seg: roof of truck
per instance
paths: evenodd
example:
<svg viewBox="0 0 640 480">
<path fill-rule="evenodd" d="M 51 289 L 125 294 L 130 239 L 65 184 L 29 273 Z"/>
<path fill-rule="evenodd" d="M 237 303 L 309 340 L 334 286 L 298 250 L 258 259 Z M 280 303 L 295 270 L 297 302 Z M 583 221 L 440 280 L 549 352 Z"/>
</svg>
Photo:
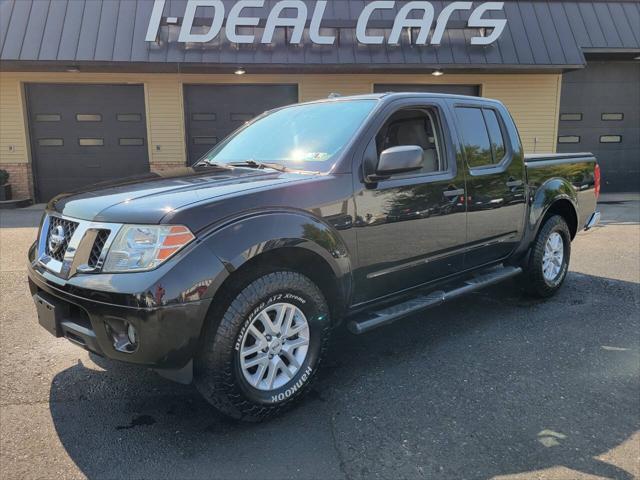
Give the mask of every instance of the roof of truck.
<svg viewBox="0 0 640 480">
<path fill-rule="evenodd" d="M 482 97 L 444 93 L 424 92 L 414 92 L 409 91 L 405 92 L 390 92 L 342 96 L 338 94 L 334 94 L 325 99 L 319 99 L 309 103 L 332 101 L 357 100 L 395 100 L 405 98 L 443 98 L 461 100 L 470 100 L 500 103 L 498 100 Z"/>
</svg>

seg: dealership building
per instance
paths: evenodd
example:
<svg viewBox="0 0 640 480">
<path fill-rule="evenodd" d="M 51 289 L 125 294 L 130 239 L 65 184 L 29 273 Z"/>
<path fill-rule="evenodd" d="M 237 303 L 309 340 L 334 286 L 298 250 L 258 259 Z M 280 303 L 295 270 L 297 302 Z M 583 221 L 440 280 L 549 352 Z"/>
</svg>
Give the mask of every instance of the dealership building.
<svg viewBox="0 0 640 480">
<path fill-rule="evenodd" d="M 44 202 L 58 193 L 100 181 L 190 165 L 234 129 L 265 110 L 296 102 L 325 98 L 333 94 L 345 95 L 394 91 L 426 91 L 485 96 L 502 100 L 515 118 L 527 153 L 593 151 L 600 159 L 605 191 L 640 190 L 640 3 L 636 1 L 511 1 L 499 2 L 291 0 L 0 0 L 0 169 L 8 170 L 14 195 Z"/>
</svg>

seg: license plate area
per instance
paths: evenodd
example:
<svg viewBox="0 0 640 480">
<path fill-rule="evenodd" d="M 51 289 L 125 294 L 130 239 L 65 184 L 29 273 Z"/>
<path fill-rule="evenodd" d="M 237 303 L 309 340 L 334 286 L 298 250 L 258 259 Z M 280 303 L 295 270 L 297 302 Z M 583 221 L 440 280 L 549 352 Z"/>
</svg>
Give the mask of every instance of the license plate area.
<svg viewBox="0 0 640 480">
<path fill-rule="evenodd" d="M 37 292 L 33 297 L 36 306 L 39 324 L 56 337 L 61 337 L 62 335 L 60 324 L 68 312 L 68 306 L 41 292 Z"/>
</svg>

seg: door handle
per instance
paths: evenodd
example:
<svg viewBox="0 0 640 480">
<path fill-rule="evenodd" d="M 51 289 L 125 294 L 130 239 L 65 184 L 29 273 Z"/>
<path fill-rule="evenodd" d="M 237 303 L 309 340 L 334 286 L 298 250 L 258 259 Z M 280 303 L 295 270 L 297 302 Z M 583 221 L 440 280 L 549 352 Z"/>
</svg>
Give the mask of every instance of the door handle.
<svg viewBox="0 0 640 480">
<path fill-rule="evenodd" d="M 510 188 L 515 188 L 519 187 L 523 185 L 523 181 L 521 180 L 511 180 L 506 182 L 506 186 Z"/>
<path fill-rule="evenodd" d="M 448 198 L 450 198 L 464 195 L 465 192 L 464 189 L 455 189 L 453 190 L 447 190 L 443 191 L 443 195 Z"/>
</svg>

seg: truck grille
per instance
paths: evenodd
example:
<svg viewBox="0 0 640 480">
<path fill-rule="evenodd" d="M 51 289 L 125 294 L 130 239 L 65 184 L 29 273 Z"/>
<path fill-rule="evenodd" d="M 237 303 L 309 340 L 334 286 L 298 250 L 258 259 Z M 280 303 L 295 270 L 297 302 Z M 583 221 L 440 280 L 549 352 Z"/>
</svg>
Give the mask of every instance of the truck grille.
<svg viewBox="0 0 640 480">
<path fill-rule="evenodd" d="M 110 230 L 100 229 L 97 234 L 88 260 L 88 266 L 95 268 L 98 264 L 101 255 L 108 238 L 111 232 Z"/>
<path fill-rule="evenodd" d="M 49 228 L 47 233 L 46 250 L 46 254 L 58 261 L 62 262 L 70 241 L 79 223 L 57 217 L 51 216 L 50 219 Z M 56 231 L 58 227 L 62 227 L 62 231 L 64 232 L 64 239 L 58 247 L 53 251 L 51 251 L 50 242 L 51 237 Z"/>
</svg>

